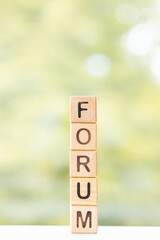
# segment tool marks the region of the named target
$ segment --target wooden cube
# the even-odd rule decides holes
[[[70,98],[70,122],[81,123],[96,123],[97,119],[97,114],[96,97],[94,96],[73,96],[71,97]]]
[[[71,229],[72,233],[97,233],[98,223],[98,219],[97,206],[71,206],[71,215],[70,213],[71,219]]]
[[[95,178],[71,178],[70,181],[70,199],[71,205],[97,205],[97,179]]]
[[[96,150],[97,146],[97,125],[95,124],[88,124],[72,123],[70,127],[70,149],[73,150]]]
[[[97,150],[97,124],[96,126],[97,118],[97,102],[95,96],[71,96],[70,99],[70,158],[70,193],[71,213],[71,217],[72,233],[97,233],[98,226],[97,203]]]
[[[97,152],[95,151],[70,151],[70,177],[96,177],[97,175]]]

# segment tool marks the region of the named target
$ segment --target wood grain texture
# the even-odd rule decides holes
[[[97,205],[97,179],[95,178],[71,178],[70,181],[70,201],[71,205]]]
[[[96,152],[97,146],[97,101],[95,96],[71,96],[70,99],[70,164],[70,189],[71,219],[72,233],[97,233],[98,226],[97,203],[97,150]]]
[[[97,125],[95,124],[86,124],[76,123],[72,123],[70,126],[70,149],[73,150],[96,150],[97,146]]]
[[[98,227],[98,219],[97,206],[71,206],[70,211],[71,209],[70,217],[71,215],[70,223],[71,221],[71,232],[74,233],[97,233]]]
[[[96,97],[94,96],[71,96],[70,99],[70,122],[79,123],[96,123],[97,119],[97,108],[96,103],[97,105]]]
[[[70,151],[70,177],[96,177],[97,175],[97,152],[95,151]]]

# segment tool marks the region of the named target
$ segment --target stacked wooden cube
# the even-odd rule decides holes
[[[71,96],[70,99],[70,186],[71,220],[71,225],[72,233],[97,233],[98,225],[97,202],[97,137],[97,105],[96,97],[92,96]]]

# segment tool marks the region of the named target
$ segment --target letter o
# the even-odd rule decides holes
[[[77,141],[81,144],[84,145],[88,144],[90,142],[91,138],[91,134],[89,130],[85,128],[82,128],[78,130],[76,136]],[[88,135],[88,137],[87,141],[83,142],[81,141],[79,135],[80,137],[80,133],[83,131],[86,131]]]

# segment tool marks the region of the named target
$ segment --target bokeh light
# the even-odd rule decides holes
[[[130,25],[134,24],[137,20],[138,16],[138,11],[133,5],[127,4],[118,4],[118,6],[116,8],[115,12],[115,16],[119,22],[126,25]]]
[[[152,73],[153,73],[153,75],[159,84],[160,82],[160,48],[157,48],[157,50],[156,48],[152,58],[151,59],[150,65]]]
[[[122,43],[128,52],[129,52],[134,55],[139,56],[145,55],[149,53],[154,43],[155,37],[155,32],[153,26],[149,23],[142,23],[135,26],[128,32],[123,36]]]
[[[108,56],[107,56],[103,54],[93,54],[88,57],[87,58],[85,62],[85,67],[89,75],[93,77],[98,78],[105,77],[111,70],[111,62]]]

